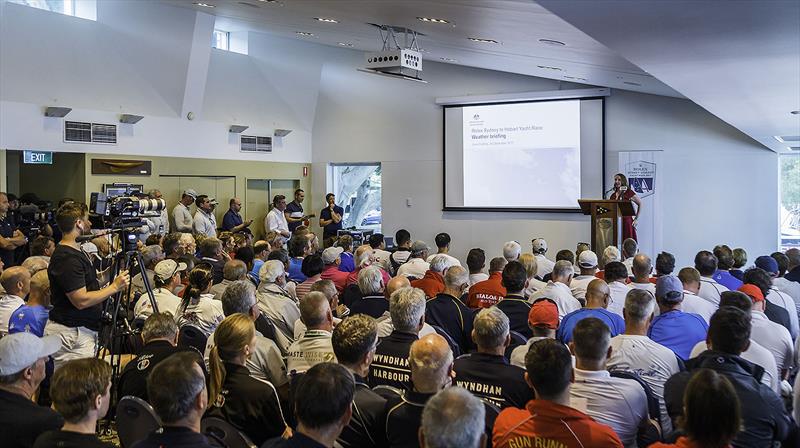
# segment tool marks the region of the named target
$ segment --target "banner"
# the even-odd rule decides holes
[[[630,186],[640,199],[642,203],[636,228],[639,251],[650,256],[654,265],[656,256],[662,249],[662,217],[661,202],[659,190],[664,187],[658,182],[664,177],[660,173],[662,151],[627,151],[619,152],[619,172],[626,176]]]

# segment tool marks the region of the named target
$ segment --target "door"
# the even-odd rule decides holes
[[[244,201],[245,205],[245,219],[253,219],[254,223],[250,226],[253,232],[259,239],[265,235],[265,220],[267,213],[272,209],[272,199],[277,195],[284,195],[289,203],[294,197],[294,192],[299,186],[299,180],[271,179],[246,179],[246,189]]]

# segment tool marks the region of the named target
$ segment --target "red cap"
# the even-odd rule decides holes
[[[554,330],[558,328],[559,322],[558,308],[555,303],[549,300],[538,300],[530,309],[528,317],[528,323],[530,327],[542,327]]]
[[[737,290],[744,293],[750,297],[754,302],[764,301],[764,296],[760,288],[753,284],[744,284]]]

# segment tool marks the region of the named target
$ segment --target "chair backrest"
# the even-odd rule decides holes
[[[215,417],[207,417],[201,420],[201,432],[206,435],[216,439],[222,442],[229,448],[254,448],[255,444],[245,435],[232,425],[225,420]]]
[[[160,420],[150,405],[142,399],[130,396],[125,396],[118,402],[116,413],[116,421],[117,431],[122,448],[130,447],[135,443],[146,438],[152,432],[160,428],[161,424]]]
[[[430,325],[434,330],[447,341],[453,353],[454,359],[461,355],[461,350],[459,346],[452,337],[452,336],[447,333],[443,328],[435,325]]]
[[[511,342],[505,351],[505,355],[506,359],[511,359],[511,355],[514,349],[518,347],[527,343],[527,339],[523,335],[518,332],[511,330],[509,333],[511,338]]]
[[[489,400],[484,397],[478,397],[483,402],[485,410],[485,432],[487,436],[487,448],[491,448],[491,444],[493,429],[495,421],[499,414],[501,410],[499,406],[495,403]]]
[[[192,325],[184,325],[179,329],[178,346],[181,347],[190,347],[195,348],[199,353],[204,353],[207,341],[207,336],[198,328]]]
[[[393,397],[402,395],[402,391],[399,389],[391,386],[385,385],[376,385],[372,390],[377,394],[386,399],[392,398]]]

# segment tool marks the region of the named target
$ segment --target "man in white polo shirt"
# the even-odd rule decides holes
[[[718,306],[698,296],[697,294],[700,288],[700,274],[695,268],[689,267],[685,267],[679,271],[678,276],[683,286],[684,298],[682,304],[682,310],[685,312],[699,314],[709,325],[712,314],[718,309]]]
[[[700,288],[697,295],[705,299],[717,306],[719,306],[720,294],[725,291],[729,289],[720,284],[711,277],[716,273],[718,264],[717,259],[711,252],[703,250],[697,253],[694,261],[695,267],[700,274]]]
[[[284,212],[286,208],[286,200],[284,195],[276,195],[273,199],[273,207],[272,209],[265,218],[265,231],[268,232],[273,231],[278,233],[285,239],[291,238],[291,233],[289,232],[288,225]]]
[[[627,278],[627,269],[623,263],[617,261],[606,263],[604,271],[604,279],[608,284],[610,292],[610,298],[607,310],[615,313],[622,317],[625,299],[630,288],[625,282]]]
[[[629,276],[633,276],[633,270],[632,268],[635,255],[638,253],[638,245],[637,241],[632,238],[628,238],[623,241],[622,246],[622,251],[623,263],[627,270]]]
[[[755,262],[756,267],[761,268],[769,275],[770,285],[766,300],[772,304],[777,305],[786,310],[789,315],[789,329],[793,340],[797,338],[800,331],[800,323],[798,320],[798,315],[795,303],[791,296],[775,287],[774,281],[779,272],[777,260],[770,256],[759,256]]]
[[[633,257],[632,270],[633,276],[633,280],[630,284],[630,287],[634,289],[643,289],[655,294],[655,284],[650,281],[650,276],[652,272],[652,261],[646,254],[640,253]]]
[[[596,274],[598,261],[597,255],[592,250],[583,250],[578,257],[578,266],[580,270],[580,274],[574,277],[570,283],[570,290],[575,298],[585,303],[585,299],[587,288],[590,282],[598,278],[594,275]]]
[[[784,276],[790,269],[791,263],[789,257],[785,254],[781,252],[775,252],[770,255],[775,259],[778,265],[778,275],[773,280],[773,286],[779,290],[788,294],[793,300],[797,309],[797,313],[800,314],[800,283],[786,279]]]
[[[181,199],[178,204],[174,207],[172,212],[174,224],[175,224],[174,229],[179,232],[189,233],[193,233],[193,219],[189,208],[197,197],[196,191],[192,189],[188,189],[183,192]]]
[[[559,320],[566,315],[581,308],[581,303],[573,296],[569,287],[573,274],[573,266],[570,261],[562,260],[555,263],[553,270],[551,274],[551,279],[544,288],[536,292],[529,300],[530,304],[541,298],[547,298],[553,300],[558,307],[559,315]]]
[[[612,352],[610,345],[611,336],[607,325],[597,318],[590,317],[581,320],[575,327],[570,348],[576,359],[574,374],[574,382],[570,390],[570,406],[586,413],[600,423],[611,426],[626,447],[636,447],[636,439],[639,428],[648,417],[647,397],[644,388],[635,380],[612,377],[606,367],[607,361]]]
[[[739,289],[753,300],[751,338],[771,352],[773,354],[781,379],[786,378],[794,363],[794,347],[789,331],[781,325],[771,321],[767,317],[764,313],[765,305],[765,299],[762,291],[755,285],[746,283]]]
[[[611,347],[611,355],[607,362],[609,370],[618,369],[637,373],[649,386],[659,402],[662,430],[665,435],[672,432],[672,423],[667,412],[663,394],[665,382],[674,374],[679,372],[680,368],[675,353],[668,348],[651,340],[647,335],[647,331],[653,316],[655,305],[654,296],[643,290],[631,289],[627,295],[624,309],[625,321],[625,333],[612,338],[610,343]]]
[[[537,238],[532,240],[532,250],[537,262],[537,276],[541,279],[546,275],[552,272],[555,266],[555,262],[545,257],[545,253],[547,252],[547,242],[542,238]]]

